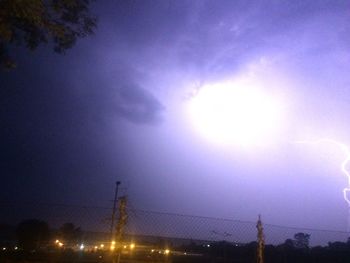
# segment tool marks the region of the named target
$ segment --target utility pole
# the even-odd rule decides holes
[[[257,238],[258,238],[257,255],[257,263],[264,263],[264,254],[265,242],[264,238],[263,227],[261,219],[261,217],[259,214],[257,225],[256,225],[258,233]]]
[[[114,234],[113,236],[114,230],[115,218],[117,202],[118,200],[118,191],[119,185],[122,183],[119,181],[116,182],[115,195],[113,205],[112,215],[111,226],[111,231],[110,229],[111,235],[112,240],[114,236]]]

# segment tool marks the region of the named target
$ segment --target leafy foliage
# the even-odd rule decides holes
[[[62,53],[67,49],[71,48],[79,38],[85,37],[93,33],[93,30],[96,26],[96,19],[89,12],[89,7],[91,0],[0,0],[0,64],[8,68],[16,66],[9,54],[9,47],[12,45],[24,45],[31,50],[36,49],[40,44],[51,42],[55,52]]]

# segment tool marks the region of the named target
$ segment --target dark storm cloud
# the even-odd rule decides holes
[[[313,19],[323,14],[341,10],[345,4],[333,5],[327,1],[219,1],[153,1],[121,2],[109,2],[108,8],[104,8],[101,17],[102,21],[99,34],[104,37],[101,41],[100,48],[107,54],[112,65],[114,59],[122,59],[137,67],[144,67],[144,73],[151,75],[155,66],[175,71],[179,71],[186,75],[190,71],[193,79],[198,79],[202,82],[223,78],[229,74],[233,74],[247,63],[262,56],[269,55],[276,51],[284,52],[288,49],[298,48],[298,33],[307,34],[303,28]],[[294,30],[301,30],[292,36],[287,36]],[[108,44],[105,38],[108,34]],[[144,84],[142,88],[149,89]]]
[[[197,6],[192,6],[192,19],[184,19],[187,24],[186,29],[176,33],[176,45],[169,47],[174,49],[177,58],[181,63],[196,68],[204,78],[222,77],[236,70],[260,56],[272,55],[276,52],[280,52],[286,55],[293,55],[293,51],[307,49],[311,45],[324,45],[325,41],[313,42],[313,36],[333,28],[336,33],[340,28],[336,26],[339,22],[332,18],[335,12],[345,14],[344,10],[347,10],[347,3],[339,1],[336,5],[330,1],[219,1],[201,1]],[[307,35],[311,35],[310,42],[299,42]],[[321,24],[325,17],[334,24]],[[333,37],[337,37],[335,32]]]
[[[303,119],[310,111],[319,120],[329,108],[329,98],[339,101],[330,88],[326,93],[325,77],[332,83],[348,80],[348,50],[349,36],[348,1],[231,1],[180,0],[124,1],[96,1],[99,24],[95,36],[78,42],[76,47],[60,58],[44,48],[27,57],[28,63],[19,62],[19,69],[0,78],[1,153],[1,174],[5,191],[0,191],[0,199],[49,199],[60,202],[103,203],[113,196],[114,180],[129,181],[133,192],[129,197],[137,208],[154,209],[203,214],[218,213],[214,216],[232,216],[229,211],[238,211],[236,218],[253,218],[263,208],[286,212],[283,223],[278,213],[271,212],[270,220],[280,223],[294,224],[287,208],[303,201],[288,186],[295,180],[285,181],[285,169],[297,174],[298,180],[305,179],[295,189],[306,195],[311,184],[303,171],[289,164],[283,167],[274,160],[274,168],[269,171],[260,168],[254,163],[245,164],[241,157],[215,155],[196,134],[188,132],[182,113],[182,104],[178,102],[192,83],[212,82],[237,75],[251,64],[260,67],[259,60],[264,57],[277,70],[286,68],[295,70],[297,78],[308,78],[309,88],[303,82],[294,88],[310,108],[300,107]],[[280,193],[288,201],[278,204],[276,189],[285,185],[286,192]],[[343,116],[346,124],[349,110],[339,111],[334,102],[334,116]],[[337,85],[337,91],[342,98],[348,97],[347,85]],[[259,191],[265,191],[264,198],[257,198]],[[221,200],[230,200],[229,209]],[[315,110],[316,103],[323,112]],[[213,188],[221,190],[213,194]],[[254,174],[262,175],[255,179]],[[303,214],[301,207],[298,215]],[[242,202],[248,205],[242,208]],[[166,122],[158,125],[165,118]]]
[[[118,100],[116,101],[115,108],[118,115],[130,121],[135,123],[146,124],[153,124],[158,123],[161,119],[161,114],[164,110],[164,106],[147,90],[141,87],[136,84],[125,84],[117,88]]]
[[[111,65],[88,76],[84,75],[85,70],[79,73],[77,84],[76,96],[80,97],[80,101],[98,123],[104,125],[111,122],[117,123],[119,118],[136,124],[145,125],[156,125],[162,122],[165,111],[165,107],[161,101],[154,94],[148,82],[149,76],[130,65],[132,63],[126,63],[119,59]],[[81,89],[79,86],[85,86]]]

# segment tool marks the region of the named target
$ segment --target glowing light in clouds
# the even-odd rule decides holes
[[[232,81],[207,85],[203,86],[192,100],[189,106],[190,113],[192,120],[195,126],[203,136],[215,142],[226,144],[233,144],[243,146],[249,146],[259,144],[265,144],[267,141],[272,140],[275,133],[278,129],[282,122],[282,107],[280,102],[274,97],[270,96],[261,89],[258,84],[247,81]]]

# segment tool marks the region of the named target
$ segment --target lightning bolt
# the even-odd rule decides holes
[[[343,195],[344,199],[348,206],[348,214],[349,212],[348,221],[348,232],[350,232],[350,200],[348,196],[350,192],[350,173],[347,169],[347,166],[350,161],[350,150],[348,146],[335,140],[331,139],[321,139],[319,140],[311,141],[307,140],[295,141],[295,143],[300,144],[319,144],[323,143],[328,144],[333,144],[337,146],[341,149],[344,154],[344,159],[341,164],[340,169],[343,174],[347,177],[347,185],[348,186],[343,189]]]

